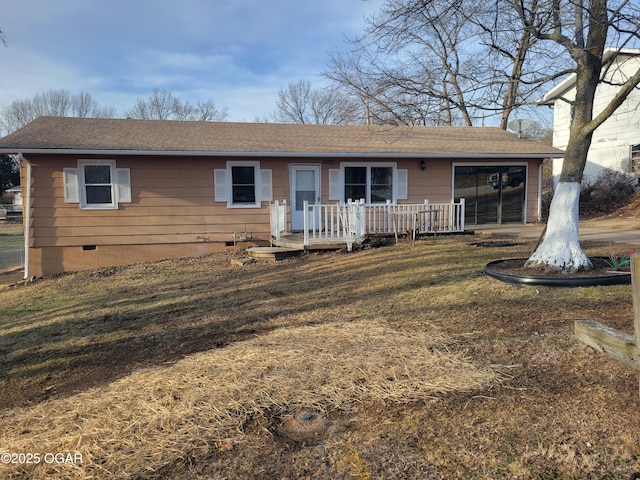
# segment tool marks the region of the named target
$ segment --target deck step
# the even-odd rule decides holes
[[[299,255],[305,251],[302,249],[294,248],[272,247],[251,247],[246,250],[249,256],[255,258],[278,260],[293,257]]]

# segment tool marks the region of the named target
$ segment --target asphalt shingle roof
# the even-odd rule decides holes
[[[401,156],[466,156],[481,157],[502,156],[559,157],[563,152],[536,140],[520,139],[515,135],[497,128],[487,127],[361,126],[340,126],[261,123],[199,122],[117,119],[96,119],[61,117],[41,117],[13,133],[0,139],[0,153],[24,153],[46,151],[78,151],[87,152],[114,151],[150,154],[168,152],[219,154],[228,153],[302,155],[306,154],[353,155],[397,154]]]

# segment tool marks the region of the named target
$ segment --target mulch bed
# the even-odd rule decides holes
[[[611,264],[603,257],[590,257],[593,267],[592,269],[586,269],[571,273],[563,272],[552,269],[547,269],[536,267],[525,267],[526,258],[510,259],[502,260],[491,264],[491,269],[496,272],[509,275],[539,277],[544,278],[587,278],[613,276],[617,276],[629,273],[629,266],[624,267],[617,271],[613,271]]]

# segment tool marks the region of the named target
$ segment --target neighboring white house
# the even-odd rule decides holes
[[[584,172],[584,182],[592,182],[605,169],[626,173],[640,178],[640,89],[636,88],[610,118],[605,121],[594,133]],[[601,112],[610,101],[623,83],[640,68],[640,49],[625,49],[621,50],[610,48],[605,50],[604,57],[605,81],[598,86],[594,103],[594,117]],[[572,104],[576,94],[575,81],[575,74],[570,76],[552,89],[540,100],[540,104],[553,106],[554,111],[553,132],[553,147],[565,150],[568,143]],[[563,159],[553,159],[554,184],[561,171]]]

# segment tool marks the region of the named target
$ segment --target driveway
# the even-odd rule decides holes
[[[630,244],[640,244],[640,219],[608,219],[606,220],[589,220],[580,223],[579,237],[581,241],[593,241]],[[538,238],[541,234],[544,228],[544,224],[517,224],[515,225],[495,225],[469,226],[468,229],[473,231],[478,234],[497,236],[509,236],[531,238]]]

